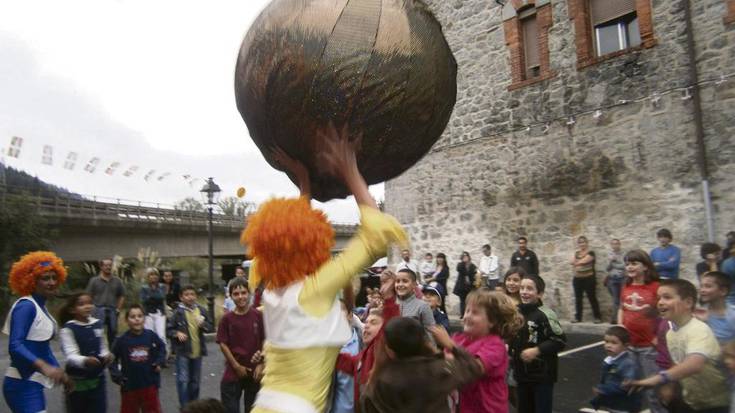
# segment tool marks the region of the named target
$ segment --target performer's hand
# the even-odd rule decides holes
[[[315,145],[318,150],[318,167],[321,173],[333,176],[340,179],[346,183],[347,177],[357,169],[356,154],[356,150],[359,146],[361,139],[361,135],[357,138],[351,141],[350,140],[348,125],[344,125],[338,130],[336,126],[330,121],[328,125],[324,128],[317,130],[315,140]]]
[[[310,179],[308,170],[302,162],[289,156],[283,149],[278,146],[272,149],[271,154],[274,160],[278,165],[286,170],[286,172],[290,172],[296,178],[302,196],[309,196],[310,192]]]

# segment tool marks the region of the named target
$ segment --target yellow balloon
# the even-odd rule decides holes
[[[243,187],[239,187],[237,190],[237,197],[240,198],[244,197],[246,193],[246,189]]]

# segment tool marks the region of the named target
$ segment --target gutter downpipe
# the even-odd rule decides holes
[[[714,242],[714,232],[713,211],[711,198],[711,194],[709,188],[709,175],[704,137],[704,131],[701,102],[699,91],[699,79],[696,59],[692,17],[690,0],[682,0],[685,16],[687,49],[689,61],[689,84],[692,85],[691,89],[691,93],[693,104],[693,113],[695,125],[695,137],[697,149],[697,163],[699,168],[702,181],[702,189],[705,212],[705,218],[707,229],[708,242]]]

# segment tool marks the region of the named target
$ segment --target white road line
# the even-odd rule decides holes
[[[591,344],[580,347],[566,351],[562,352],[558,354],[559,357],[563,357],[574,353],[586,350],[592,348],[600,346],[604,344],[604,341],[600,341]]]

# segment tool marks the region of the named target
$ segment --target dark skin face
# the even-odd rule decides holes
[[[37,294],[46,298],[50,298],[55,296],[57,292],[59,284],[58,282],[56,273],[52,271],[49,271],[37,277],[36,282],[36,287],[34,291]]]

